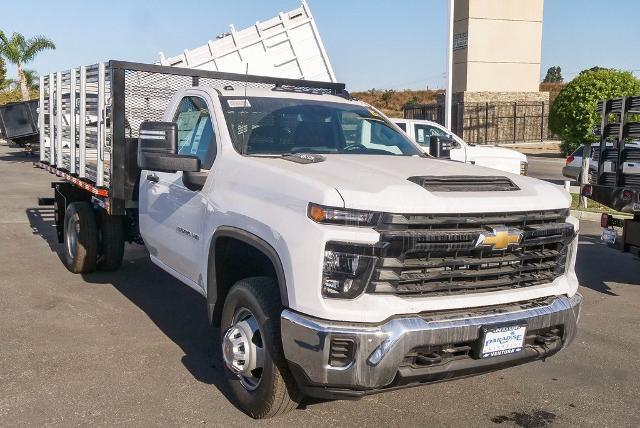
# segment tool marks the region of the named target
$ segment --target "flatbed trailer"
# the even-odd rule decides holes
[[[598,162],[597,170],[589,174],[589,183],[581,188],[582,195],[620,212],[631,214],[633,218],[617,218],[609,214],[602,214],[601,225],[605,228],[622,227],[623,250],[640,253],[640,95],[599,101],[597,109],[602,121],[596,131],[600,137],[599,145],[594,145],[592,158]],[[604,233],[603,236],[614,237],[613,233]]]

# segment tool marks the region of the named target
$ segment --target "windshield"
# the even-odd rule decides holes
[[[422,154],[420,150],[403,134],[392,127],[392,123],[372,109],[362,106],[350,104],[309,100],[262,97],[222,97],[221,101],[228,128],[236,150],[243,154],[252,155],[280,155],[294,153],[393,155],[410,156]]]

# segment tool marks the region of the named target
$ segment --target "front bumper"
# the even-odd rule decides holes
[[[300,387],[309,395],[334,398],[354,398],[384,390],[451,379],[498,369],[548,357],[571,343],[575,336],[582,296],[578,293],[571,297],[559,296],[537,301],[481,308],[397,317],[378,325],[345,323],[315,319],[287,310],[283,311],[281,318],[282,339],[285,356]],[[527,324],[527,340],[522,351],[512,354],[483,359],[477,357],[482,327],[521,323]],[[353,356],[345,367],[335,367],[330,364],[331,343],[335,339],[351,340],[353,344]],[[444,356],[451,349],[469,349],[464,355],[450,355],[433,364],[417,365],[411,362],[412,355],[421,352],[441,349]],[[555,340],[541,340],[550,329],[555,333]]]

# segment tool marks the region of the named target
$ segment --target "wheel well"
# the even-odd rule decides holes
[[[242,279],[252,277],[270,277],[278,280],[276,269],[271,259],[262,251],[249,243],[233,237],[221,236],[216,239],[213,245],[213,259],[214,272],[210,272],[210,280],[214,279],[215,290],[209,289],[209,299],[210,320],[214,326],[219,326],[221,312],[227,293],[236,282]],[[215,298],[215,304],[211,307],[211,297]]]

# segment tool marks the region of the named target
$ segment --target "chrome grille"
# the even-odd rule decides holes
[[[409,215],[385,214],[378,229],[381,236],[379,261],[368,289],[369,293],[391,293],[401,295],[448,295],[526,287],[550,282],[564,273],[567,245],[574,236],[573,225],[566,222],[568,210],[555,210],[520,213],[496,213],[461,215]],[[497,228],[508,228],[522,232],[519,243],[500,249],[478,244],[482,234]]]

